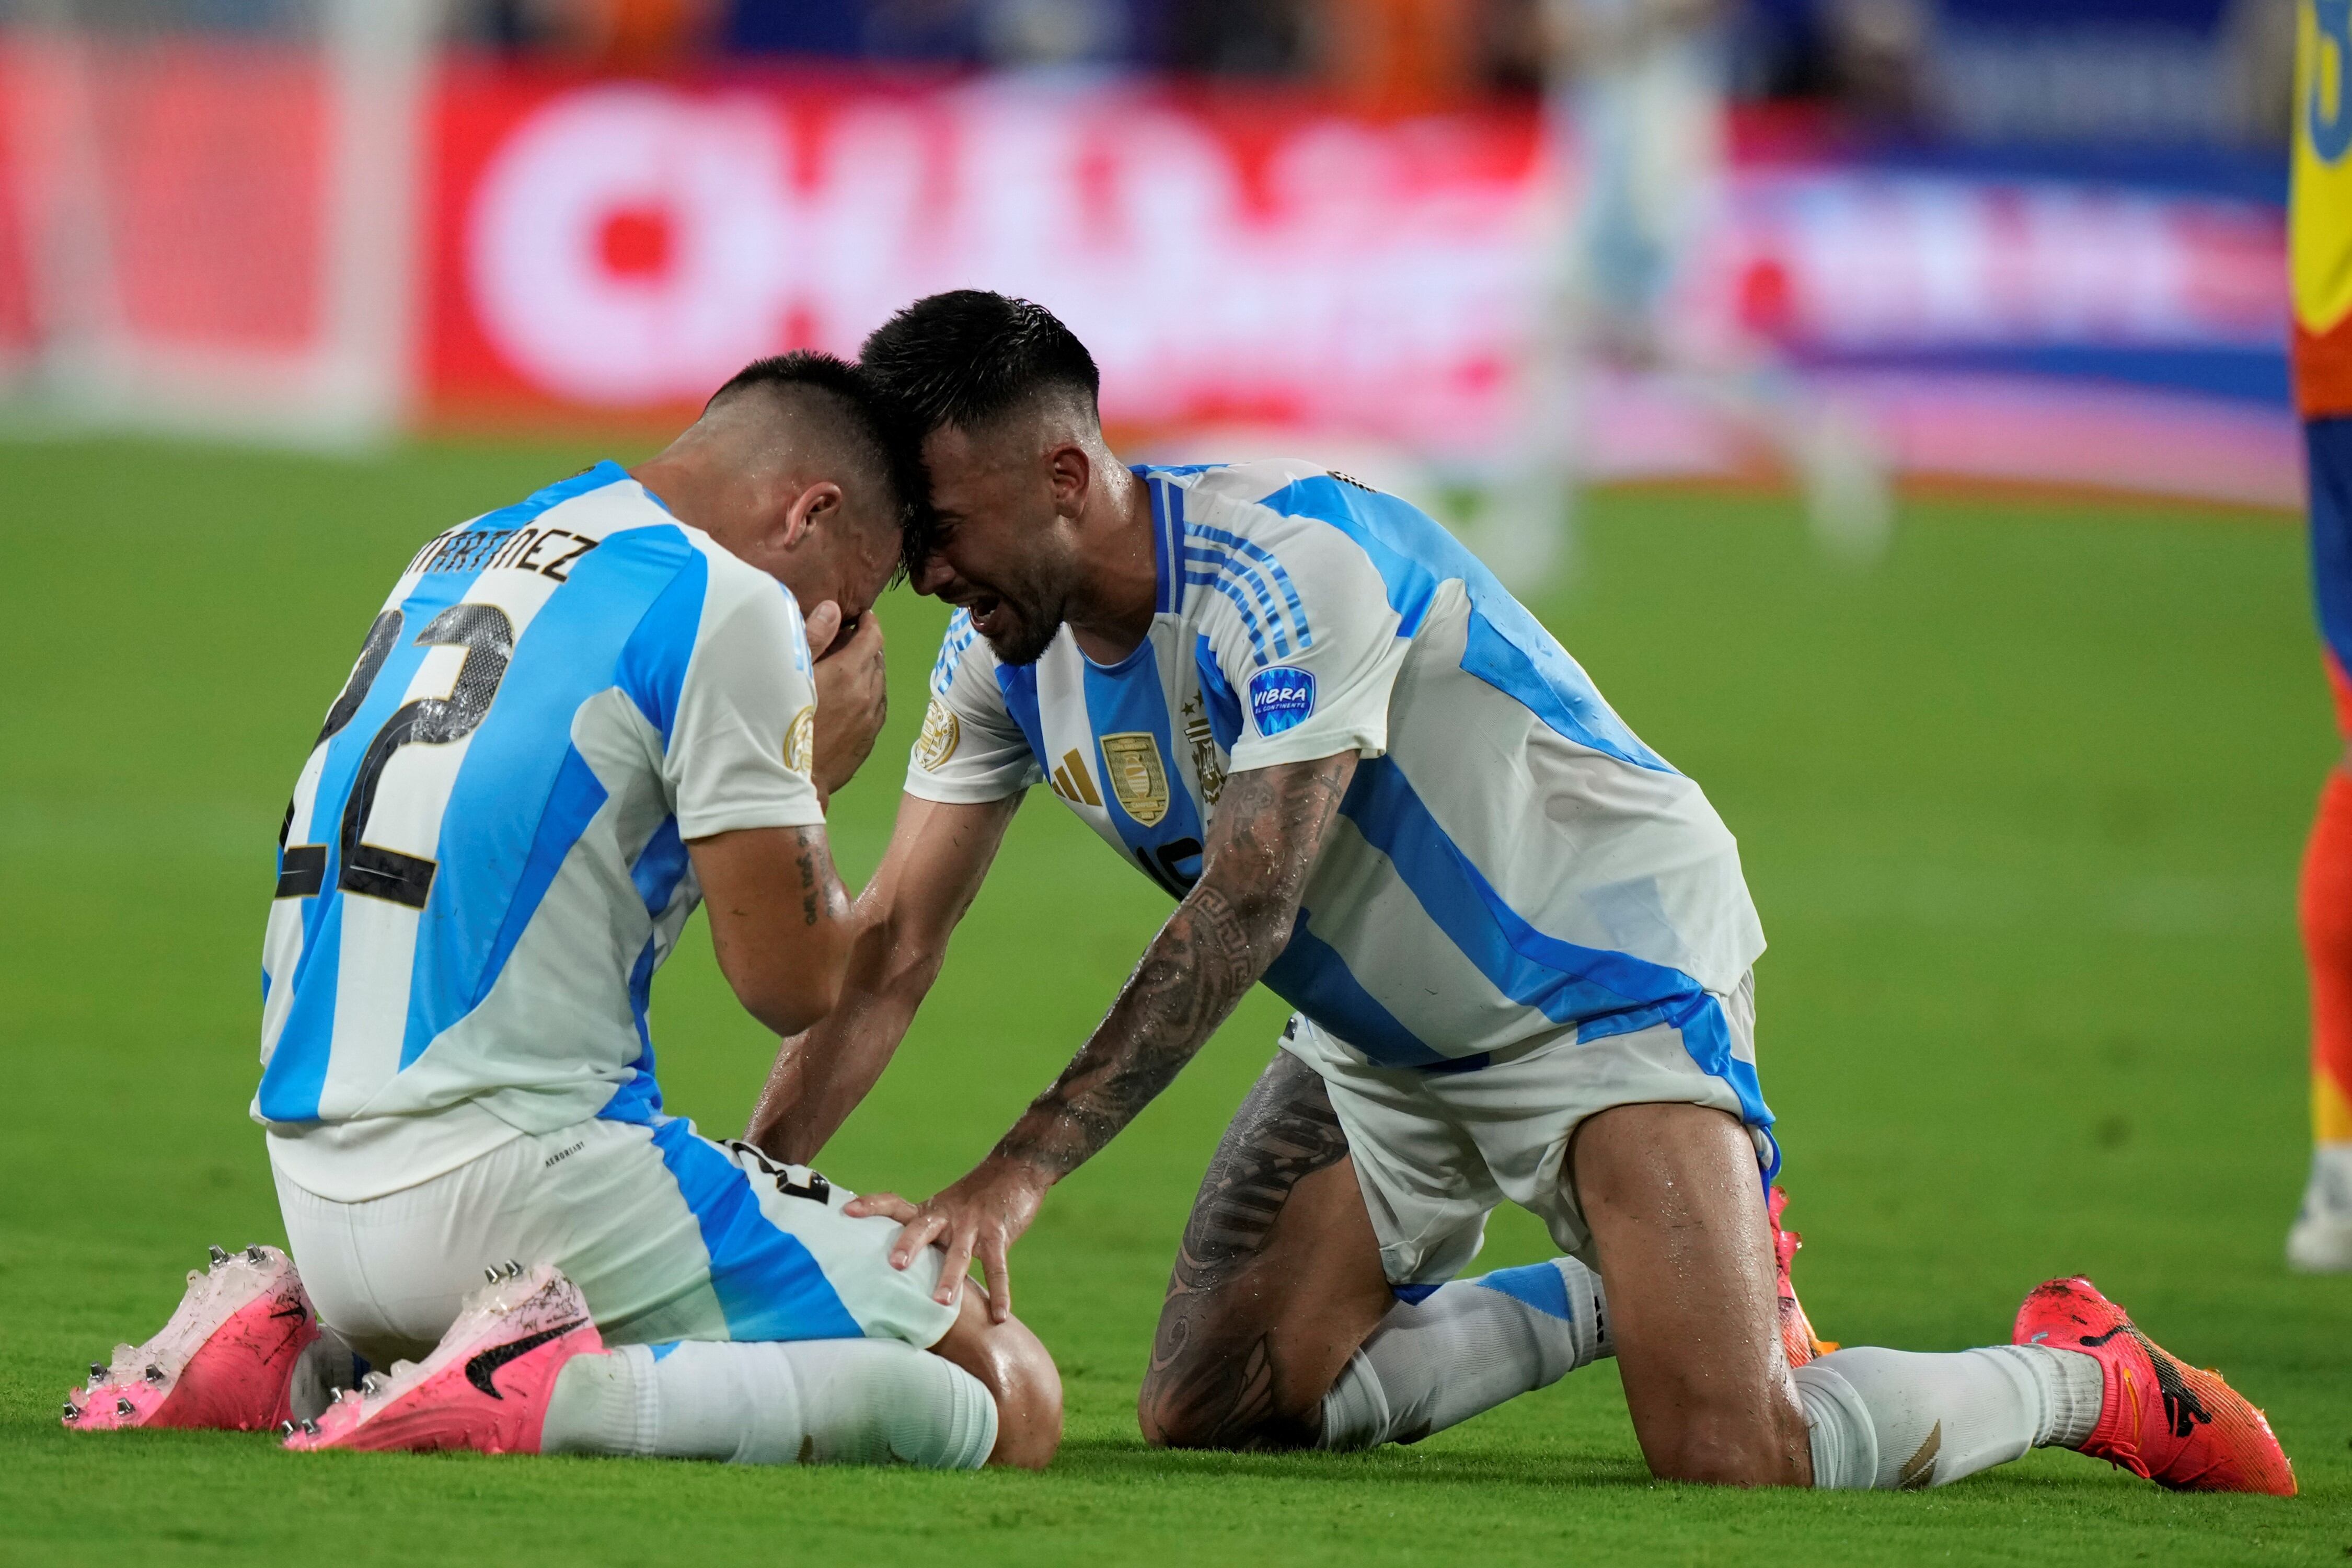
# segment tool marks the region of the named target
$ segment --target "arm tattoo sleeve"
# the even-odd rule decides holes
[[[1101,1025],[1054,1085],[1038,1098],[997,1147],[997,1155],[1028,1163],[1059,1178],[1097,1152],[1171,1080],[1276,958],[1288,939],[1307,879],[1357,763],[1351,752],[1314,762],[1244,772],[1229,782],[1212,833],[1202,876],[1153,940]]]

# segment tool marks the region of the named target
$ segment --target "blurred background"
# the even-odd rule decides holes
[[[276,442],[365,444],[412,432],[657,430],[750,356],[803,345],[847,353],[897,305],[940,287],[982,285],[1038,298],[1067,319],[1104,363],[1108,417],[1143,449],[1309,447],[1410,492],[1493,496],[1492,524],[1539,532],[1589,480],[1793,475],[1826,538],[1868,552],[1884,531],[1890,479],[1923,477],[2110,489],[2291,508],[2302,484],[2284,364],[2284,157],[2294,26],[2290,0],[0,0],[0,420],[27,432],[128,425]]]
[[[972,1562],[1141,1559],[1178,1540],[1232,1560],[1412,1562],[1459,1538],[1490,1562],[1725,1557],[1762,1529],[1809,1562],[1883,1561],[1891,1527],[1926,1553],[2210,1561],[2340,1554],[2352,1506],[2352,1280],[2291,1278],[2278,1247],[2306,1171],[2308,1013],[2295,898],[2314,791],[2338,753],[2309,609],[2301,437],[2287,396],[2287,0],[0,0],[0,1043],[21,1101],[0,1160],[0,1517],[43,1561],[251,1561],[259,1553],[435,1540],[633,1562],[695,1542],[773,1553],[780,1492],[754,1476],[415,1469],[413,1488],[291,1474],[266,1445],[93,1461],[55,1418],[66,1375],[110,1335],[162,1320],[203,1242],[278,1238],[274,1189],[250,1124],[257,949],[286,789],[388,582],[425,536],[604,456],[639,460],[748,358],[805,344],[844,353],[912,298],[960,285],[1023,292],[1061,313],[1095,351],[1123,454],[1312,457],[1435,505],[1516,583],[1646,741],[1699,781],[1732,827],[1769,938],[1761,1037],[1814,1321],[1843,1341],[1954,1350],[2001,1333],[2021,1290],[2056,1268],[2086,1269],[2171,1345],[2265,1402],[2308,1494],[2283,1510],[2195,1507],[2060,1454],[1939,1495],[1836,1502],[1645,1490],[1613,1371],[1597,1370],[1414,1447],[1308,1472],[1249,1458],[1176,1468],[1139,1449],[1134,1387],[1202,1164],[1282,1027],[1262,993],[1114,1147],[1061,1187],[1023,1249],[1023,1310],[1061,1358],[1071,1405],[1066,1490],[877,1493],[864,1476],[790,1491],[794,1546],[849,1562],[937,1552],[944,1519]],[[931,1191],[962,1172],[1088,1030],[1168,906],[1072,816],[1025,810],[905,1052],[823,1160],[846,1187]],[[667,1104],[719,1136],[742,1126],[772,1048],[690,938],[656,990]],[[883,854],[945,606],[890,595],[892,726],[827,823],[845,878],[861,884]],[[1486,1267],[1548,1255],[1538,1225],[1497,1214]]]

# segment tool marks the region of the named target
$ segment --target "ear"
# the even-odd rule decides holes
[[[828,480],[814,482],[803,489],[786,510],[775,542],[780,552],[792,552],[805,542],[819,521],[837,515],[844,505],[844,495],[839,484]]]
[[[1051,448],[1045,454],[1046,472],[1057,512],[1066,517],[1074,517],[1083,508],[1092,477],[1092,458],[1084,447],[1073,442],[1064,442]]]

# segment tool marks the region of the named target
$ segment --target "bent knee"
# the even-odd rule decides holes
[[[1643,1446],[1647,1466],[1659,1479],[1739,1487],[1802,1486],[1810,1482],[1810,1446],[1801,1415],[1792,1423],[1750,1410],[1697,1412],[1676,1423],[1671,1432],[1645,1435]]]
[[[1044,1468],[1057,1450],[1064,1426],[1064,1393],[1056,1364],[1035,1335],[1014,1320],[999,1330],[1018,1330],[1016,1334],[1004,1335],[999,1350],[1000,1380],[992,1389],[998,1401],[1000,1424],[998,1442],[989,1462],[1020,1468]]]
[[[1214,1374],[1189,1378],[1181,1374],[1148,1376],[1137,1399],[1139,1432],[1150,1447],[1173,1450],[1280,1451],[1314,1447],[1320,1436],[1321,1401],[1303,1409],[1289,1409],[1251,1395],[1250,1388],[1234,1386],[1229,1378]]]
[[[988,1321],[984,1298],[976,1289],[967,1290],[958,1321],[932,1348],[933,1352],[967,1371],[987,1389],[998,1409],[998,1437],[988,1460],[992,1464],[1042,1469],[1056,1452],[1063,1427],[1063,1388],[1056,1365],[1038,1337],[1016,1318],[998,1325]]]

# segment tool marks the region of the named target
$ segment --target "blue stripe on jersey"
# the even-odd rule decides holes
[[[1034,665],[1013,666],[997,663],[993,671],[1009,714],[1022,730],[1033,754],[1043,765],[1045,753]]]
[[[1229,550],[1206,548],[1189,542],[1194,531],[1189,529],[1184,555],[1187,563],[1186,583],[1210,586],[1223,594],[1242,609],[1244,623],[1263,663],[1266,638],[1270,637],[1276,658],[1289,658],[1291,651],[1289,636],[1272,590],[1264,576]],[[1254,605],[1234,590],[1235,584],[1249,591],[1255,600]]]
[[[649,916],[657,919],[668,907],[690,864],[675,816],[666,816],[640,853],[631,870],[632,880],[643,901]]]
[[[665,751],[674,730],[678,699],[696,644],[708,586],[709,561],[674,531],[648,530],[631,532],[670,533],[685,555],[676,559],[673,576],[635,624],[619,655],[615,675],[620,689],[663,736]],[[677,555],[666,543],[657,552],[665,558]]]
[[[578,752],[568,746],[539,822],[530,849],[483,966],[481,989],[485,994],[495,982],[574,844],[609,796],[607,792]],[[406,1068],[426,1048],[434,1036],[416,1034],[416,1014],[413,994],[409,1030],[404,1037],[401,1066]],[[419,952],[425,948],[420,931]]]
[[[343,895],[339,889],[341,816],[361,764],[375,734],[404,700],[407,688],[429,649],[414,645],[414,636],[461,596],[469,580],[447,575],[425,579],[402,606],[404,629],[352,721],[328,743],[314,798],[310,828],[310,841],[327,851],[320,894],[303,900],[304,942],[289,982],[297,989],[257,1092],[257,1103],[266,1120],[275,1122],[315,1121],[330,1063],[340,977]]]
[[[1253,608],[1239,588],[1216,573],[1198,572],[1187,569],[1184,581],[1190,584],[1209,587],[1223,595],[1234,604],[1240,615],[1241,623],[1249,637],[1256,662],[1262,666],[1268,661],[1268,654],[1265,638]]]
[[[1679,1029],[1685,1048],[1702,1069],[1731,1084],[1751,1125],[1770,1124],[1752,1067],[1732,1057],[1728,1027],[1718,1003],[1691,975],[1623,953],[1580,946],[1539,931],[1519,916],[1437,823],[1392,759],[1384,757],[1361,763],[1340,808],[1370,845],[1387,856],[1401,879],[1438,929],[1503,994],[1562,1024],[1587,1022],[1593,1038],[1663,1021]],[[1638,1024],[1618,1016],[1638,1014]]]
[[[1362,987],[1338,952],[1309,930],[1309,911],[1301,909],[1287,944],[1262,977],[1263,984],[1314,1022],[1357,1048],[1376,1064],[1390,1067],[1430,1067],[1447,1059],[1416,1037]]]
[[[674,718],[677,691],[698,629],[706,570],[705,559],[675,525],[664,523],[614,532],[570,569],[570,577],[528,624],[489,711],[474,733],[444,810],[436,857],[439,868],[419,921],[401,1060],[404,1068],[485,997],[508,954],[497,942],[528,893],[527,922],[547,884],[527,889],[522,877],[545,819],[575,822],[564,852],[594,810],[581,795],[559,793],[569,760],[571,726],[583,701],[611,685],[619,666],[632,700],[656,726]],[[689,595],[675,591],[681,578],[694,584]]]
[[[971,645],[977,635],[968,610],[958,608],[950,617],[929,679],[929,689],[933,696],[944,697],[948,694],[963,654]]]
[[[310,839],[328,849],[320,895],[305,900],[303,945],[291,977],[297,993],[257,1096],[259,1110],[271,1121],[297,1122],[315,1121],[331,1057],[341,959],[342,895],[339,890],[341,816],[361,763],[375,734],[403,701],[418,667],[430,651],[413,640],[435,616],[460,600],[478,571],[426,574],[401,605],[403,629],[360,707],[329,744],[314,796]],[[542,489],[524,500],[478,518],[468,528],[476,531],[522,526],[556,505],[628,478],[619,466],[608,461]],[[604,552],[600,547],[578,564]]]
[[[1229,754],[1241,731],[1242,708],[1240,700],[1223,676],[1207,636],[1196,634],[1194,659],[1206,714],[1216,744]]]
[[[1118,666],[1104,668],[1086,659],[1083,666],[1083,689],[1107,813],[1130,854],[1139,858],[1148,873],[1164,885],[1171,879],[1188,888],[1200,875],[1204,835],[1190,789],[1179,776],[1164,689],[1153,646],[1149,637]],[[1166,813],[1157,824],[1147,826],[1130,816],[1113,784],[1113,763],[1101,743],[1101,736],[1122,733],[1149,733],[1157,751],[1168,799]],[[1160,859],[1160,850],[1189,842],[1192,849],[1180,859]]]
[[[630,1077],[621,1081],[598,1116],[606,1119],[656,1124],[662,1117],[663,1098],[655,1071],[655,1054],[649,1033],[650,984],[658,961],[658,936],[649,936],[632,967],[627,989],[634,1020],[640,1042],[640,1051],[630,1066]]]
[[[1363,550],[1381,576],[1391,606],[1401,617],[1400,636],[1416,635],[1442,583],[1462,580],[1472,602],[1472,616],[1462,668],[1521,703],[1567,740],[1629,764],[1660,772],[1675,771],[1612,710],[1582,669],[1534,616],[1450,532],[1411,504],[1384,493],[1361,490],[1325,476],[1294,481],[1259,502],[1282,515],[1310,518],[1336,527]]]
[[[1187,555],[1199,552],[1221,553],[1230,561],[1225,570],[1244,574],[1259,590],[1266,605],[1269,621],[1278,643],[1283,637],[1283,607],[1286,607],[1291,634],[1301,649],[1312,647],[1313,638],[1302,600],[1289,574],[1276,557],[1258,543],[1222,529],[1186,519]],[[1285,605],[1277,607],[1250,563],[1255,563],[1280,593]],[[1192,545],[1193,540],[1203,542],[1200,546]]]
[[[751,1184],[753,1176],[694,1132],[691,1122],[673,1119],[656,1128],[652,1139],[698,1223],[710,1262],[710,1280],[733,1341],[760,1342],[862,1338],[864,1331],[840,1300],[804,1243],[774,1225],[761,1210]]]

